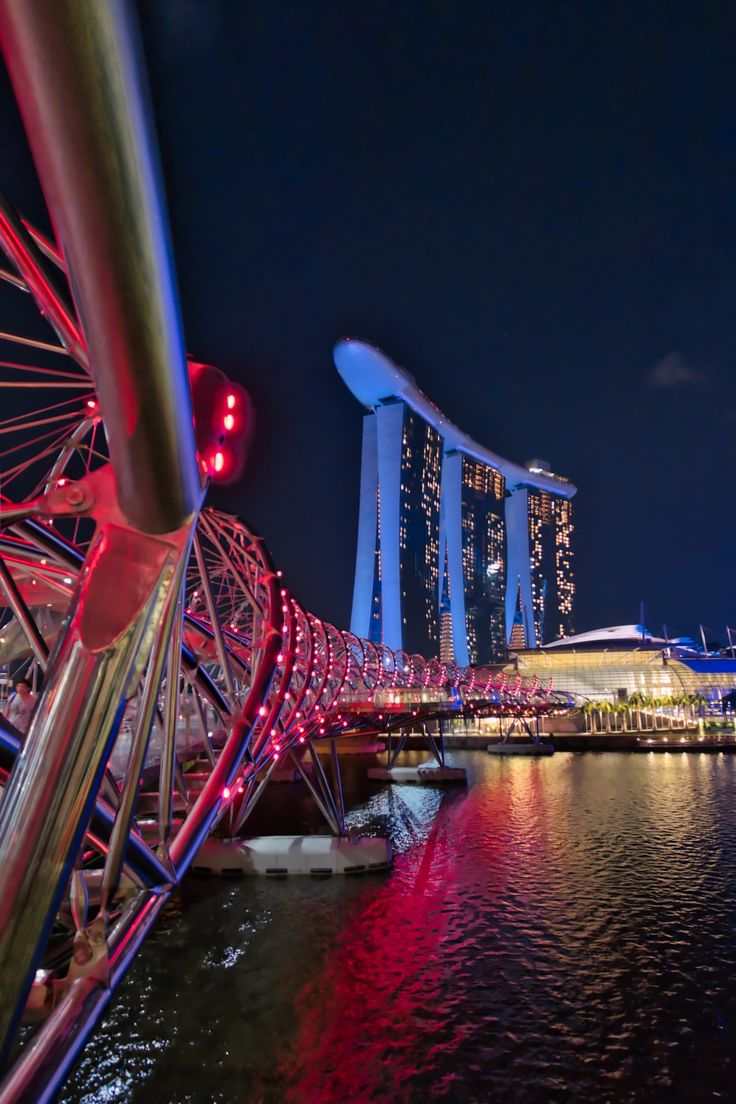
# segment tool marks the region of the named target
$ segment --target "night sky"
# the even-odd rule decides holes
[[[733,498],[736,481],[736,138],[734,123],[736,13],[732,4],[597,3],[307,3],[146,0],[140,7],[167,188],[188,347],[192,355],[215,363],[249,387],[258,413],[252,461],[242,482],[218,498],[261,530],[297,596],[321,615],[348,626],[356,534],[362,410],[332,366],[331,345],[347,333],[375,342],[412,373],[421,387],[463,429],[512,460],[542,457],[577,484],[577,630],[638,620],[640,598],[654,629],[666,621],[671,632],[735,623]],[[3,76],[0,133],[3,188],[16,205],[38,218],[39,200],[18,120]]]

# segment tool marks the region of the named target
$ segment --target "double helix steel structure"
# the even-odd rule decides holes
[[[41,686],[26,734],[0,720],[0,1042],[3,1102],[51,1100],[163,906],[209,834],[238,835],[278,759],[322,739],[407,725],[412,718],[475,709],[525,715],[551,707],[551,691],[485,670],[464,670],[361,640],[307,612],[292,596],[259,537],[237,518],[203,506],[209,484],[238,475],[249,413],[246,393],[216,370],[185,357],[168,235],[134,24],[122,0],[0,0],[3,50],[41,183],[54,233],[41,233],[4,202],[0,207],[1,284],[18,304],[3,306],[1,344],[12,353],[0,363],[0,662],[33,672]],[[324,787],[314,793],[334,831],[345,827]]]

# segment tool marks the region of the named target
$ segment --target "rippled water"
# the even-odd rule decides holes
[[[557,754],[547,761],[499,761],[480,753],[456,753],[451,761],[467,765],[472,783],[466,791],[402,787],[367,788],[361,781],[365,765],[353,760],[347,772],[353,823],[375,834],[388,830],[399,852],[392,873],[357,879],[214,882],[191,881],[165,917],[158,938],[145,948],[65,1092],[68,1104],[104,1101],[323,1104],[372,1102],[703,1101],[736,1099],[736,893],[735,758],[702,754]],[[262,819],[281,813],[296,826],[304,800],[285,786],[276,788]]]

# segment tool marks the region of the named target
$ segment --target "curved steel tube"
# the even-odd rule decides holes
[[[189,390],[171,251],[135,27],[122,0],[1,0],[0,31],[5,57],[59,243],[65,259],[106,424],[121,506],[131,524],[148,533],[171,532],[195,513],[200,497]]]

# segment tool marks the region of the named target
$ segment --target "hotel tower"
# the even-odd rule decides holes
[[[351,628],[355,634],[398,649],[454,660],[461,665],[503,660],[508,648],[535,647],[571,633],[575,589],[572,500],[577,488],[539,459],[521,467],[485,449],[457,428],[420,390],[411,377],[377,349],[359,340],[341,340],[333,351],[336,366],[345,383],[364,407],[358,536]]]

